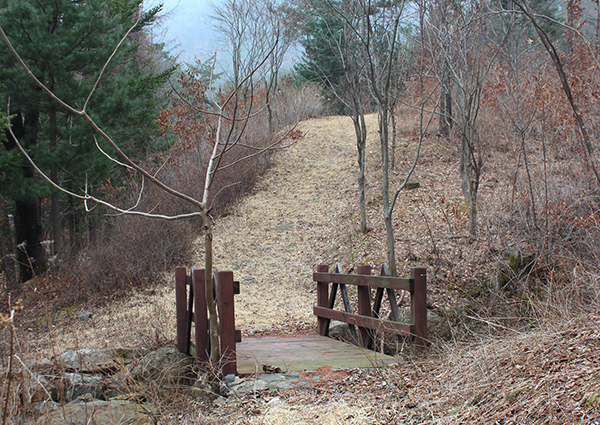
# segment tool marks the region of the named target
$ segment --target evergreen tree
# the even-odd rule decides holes
[[[138,18],[138,23],[130,39],[110,63],[96,92],[86,107],[101,126],[122,141],[128,150],[144,154],[149,141],[158,131],[153,121],[160,107],[156,91],[174,69],[154,63],[162,47],[144,43],[144,27],[151,24],[160,10],[160,6],[142,13],[140,0],[84,1],[55,0],[23,1],[4,0],[0,5],[0,24],[15,48],[39,80],[69,104],[85,105],[86,97],[116,45]],[[37,86],[18,64],[6,45],[0,46],[0,100],[5,106],[10,98],[10,124],[14,134],[32,157],[53,180],[71,188],[82,187],[85,180],[91,190],[97,190],[109,178],[116,179],[111,161],[96,150],[92,132],[83,121],[64,110]],[[46,263],[43,246],[42,200],[51,196],[53,236],[59,250],[64,205],[57,193],[35,176],[33,168],[19,153],[14,139],[7,133],[0,149],[0,193],[14,203],[15,242],[18,246],[17,258],[20,268],[19,279],[23,281],[45,270]],[[74,236],[77,215],[72,210],[70,236]],[[166,56],[158,56],[160,62]]]
[[[301,62],[295,66],[296,74],[304,81],[317,81],[328,91],[333,87],[338,87],[343,80],[344,69],[340,52],[344,49],[345,36],[344,34],[345,24],[339,16],[333,12],[330,6],[319,0],[307,1],[302,14],[304,21],[300,43],[304,50]],[[339,4],[335,0],[332,4]]]

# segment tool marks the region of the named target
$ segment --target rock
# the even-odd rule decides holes
[[[233,394],[240,396],[251,392],[266,391],[272,391],[285,390],[302,385],[306,385],[309,383],[306,380],[302,379],[299,373],[295,372],[291,373],[279,373],[263,374],[253,378],[242,378],[236,377],[234,381],[229,383],[225,382],[221,382],[221,395],[226,396]]]
[[[94,424],[111,425],[124,424],[156,425],[155,420],[148,414],[150,406],[124,400],[106,401],[95,400],[91,402],[84,402],[76,404],[68,404],[46,414],[38,419],[37,424],[42,425],[82,425]]]
[[[427,309],[427,316],[428,339],[437,338],[445,340],[450,340],[452,336],[448,321],[433,311],[434,310]],[[410,307],[403,307],[399,309],[400,322],[401,321],[405,323],[410,323]]]
[[[148,354],[150,350],[139,348],[115,348],[110,350],[110,353],[116,362],[125,365],[132,363],[136,358],[140,358]]]
[[[329,337],[343,341],[348,342],[355,345],[357,344],[356,338],[352,334],[350,330],[350,326],[348,323],[332,320],[329,327]]]
[[[218,396],[213,402],[214,404],[218,406],[222,406],[227,403],[227,399],[221,396]]]
[[[22,393],[30,394],[30,400],[32,403],[39,402],[44,402],[50,400],[59,400],[59,390],[56,381],[57,381],[56,377],[47,375],[40,375],[34,374],[34,376],[30,376],[25,385],[29,390]],[[62,391],[60,395],[62,396]]]
[[[81,314],[75,317],[77,318],[77,319],[81,321],[85,321],[92,318],[92,313],[90,312],[86,312]]]
[[[213,386],[209,380],[207,375],[203,375],[200,379],[196,380],[191,389],[193,396],[199,399],[203,399],[214,394]],[[234,377],[238,380],[240,378]],[[234,383],[234,380],[230,381]]]
[[[59,408],[60,404],[54,401],[48,400],[49,401],[36,402],[31,405],[32,410],[37,416],[41,416],[53,411]]]
[[[95,375],[87,375],[79,373],[65,373],[64,378],[67,390],[66,394],[66,398],[68,401],[72,401],[86,394],[90,394],[95,399],[99,399],[104,397],[104,393],[105,385],[103,376]]]
[[[100,349],[80,349],[78,350],[67,350],[55,358],[56,365],[65,370],[70,372],[85,373],[106,373],[116,370],[117,364],[109,351]]]
[[[117,397],[120,395],[129,393],[130,382],[128,380],[128,373],[125,371],[120,371],[115,374],[106,378],[104,382],[105,386],[104,396],[103,398],[107,400]]]
[[[131,378],[137,381],[155,381],[159,386],[176,384],[192,385],[194,376],[192,367],[194,362],[192,358],[174,348],[168,347],[164,347],[160,349],[150,353],[143,357],[138,364],[133,367],[129,366]]]

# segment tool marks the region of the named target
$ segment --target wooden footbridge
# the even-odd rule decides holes
[[[426,270],[422,268],[412,269],[410,278],[389,277],[384,264],[381,276],[372,276],[370,266],[360,266],[356,275],[342,273],[339,263],[330,274],[328,265],[319,265],[313,279],[317,285],[317,305],[312,309],[318,318],[318,334],[310,335],[277,337],[271,336],[241,338],[241,332],[235,329],[234,295],[240,292],[239,282],[234,281],[232,271],[216,271],[213,280],[215,290],[213,295],[217,304],[220,321],[219,337],[224,374],[245,375],[277,370],[286,371],[314,370],[320,367],[358,368],[377,367],[395,363],[397,358],[372,351],[374,340],[379,332],[392,333],[412,338],[416,354],[425,352],[427,337],[426,293]],[[194,355],[199,362],[208,361],[209,343],[207,311],[205,293],[205,270],[193,270],[188,276],[186,268],[176,268],[177,331],[179,351]],[[327,337],[331,319],[346,322],[358,345],[353,345]],[[396,291],[407,291],[411,298],[409,323],[401,323],[396,298]],[[357,285],[357,313],[352,308],[346,285]],[[380,312],[385,292],[389,301],[391,320],[381,319]],[[339,291],[343,304],[343,311],[336,308],[336,298]],[[194,345],[190,338],[194,328]]]

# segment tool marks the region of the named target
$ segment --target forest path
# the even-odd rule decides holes
[[[214,228],[214,260],[216,268],[233,270],[235,279],[241,282],[241,294],[236,296],[236,326],[247,334],[297,331],[311,327],[314,321],[312,307],[316,300],[312,275],[317,265],[331,248],[338,248],[338,236],[344,233],[340,226],[348,227],[352,225],[348,219],[357,197],[357,169],[354,127],[349,117],[326,117],[302,122],[297,128],[305,135],[298,143],[273,155],[269,169],[260,179],[254,190],[234,207],[231,214],[216,221]],[[203,239],[199,238],[197,245],[200,250],[195,256],[194,262],[199,268],[203,260]],[[376,128],[371,122],[370,128]]]

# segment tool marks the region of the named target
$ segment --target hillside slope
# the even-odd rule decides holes
[[[483,236],[475,243],[466,243],[467,213],[458,182],[456,148],[434,134],[426,139],[413,181],[420,183],[419,189],[403,193],[394,214],[399,272],[404,275],[415,265],[428,266],[429,306],[452,323],[449,342],[434,338],[428,358],[403,357],[398,366],[379,371],[322,372],[321,381],[309,388],[299,388],[280,394],[258,393],[229,398],[226,403],[204,410],[191,403],[187,412],[164,412],[161,423],[335,424],[339,423],[374,424],[390,423],[475,424],[600,423],[600,324],[597,316],[547,320],[516,331],[520,319],[509,314],[491,321],[465,312],[464,299],[474,298],[480,311],[503,308],[503,298],[487,304],[477,299],[472,288],[479,290],[497,256],[505,254],[501,239]],[[358,233],[357,166],[352,121],[346,117],[327,117],[302,122],[298,128],[305,136],[287,150],[274,153],[271,165],[252,193],[215,222],[214,235],[215,267],[232,270],[242,289],[236,300],[237,327],[246,335],[314,332],[316,322],[311,311],[316,299],[312,277],[316,264],[341,262],[344,270],[367,263],[377,269],[385,259],[384,231],[381,217],[377,117],[371,114],[366,122],[369,130],[367,176],[368,234]],[[151,288],[123,302],[93,307],[91,319],[83,321],[73,318],[87,307],[75,307],[48,318],[38,314],[18,321],[19,351],[29,357],[51,356],[68,347],[158,346],[175,342],[175,301],[173,276],[168,277],[168,285]],[[498,161],[488,164],[481,183],[481,225],[492,219],[506,175],[500,153]],[[413,161],[416,143],[414,119],[400,123],[396,169],[392,174],[392,186],[398,184]],[[202,266],[202,240],[191,264]]]

